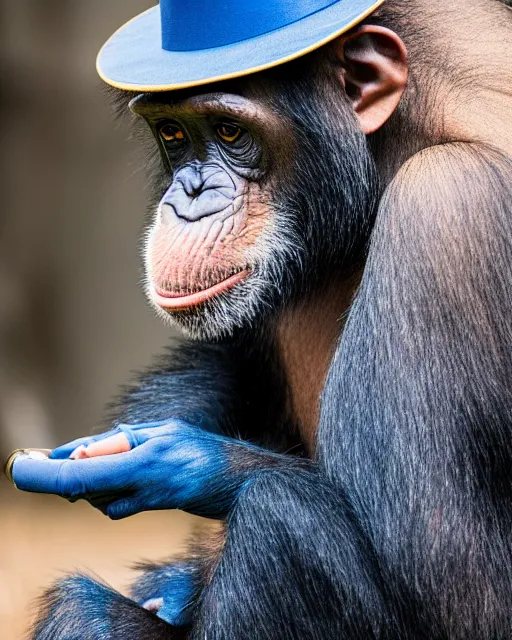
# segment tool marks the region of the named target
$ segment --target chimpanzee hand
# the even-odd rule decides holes
[[[194,613],[202,586],[203,581],[200,570],[196,563],[178,562],[171,564],[143,568],[146,572],[131,586],[131,597],[141,606],[153,612],[159,617],[173,626],[179,627],[188,626],[192,623]]]
[[[76,441],[57,449],[48,460],[34,460],[23,454],[15,460],[12,472],[14,483],[21,490],[60,495],[72,501],[84,498],[112,519],[120,519],[146,510],[169,509],[181,509],[199,515],[215,518],[224,518],[231,508],[241,488],[256,470],[275,465],[282,457],[250,444],[207,432],[179,420],[172,420],[164,423],[149,423],[133,426],[123,425],[102,435]],[[122,453],[82,459],[62,459],[79,446],[115,436],[120,433],[124,434],[132,448]]]

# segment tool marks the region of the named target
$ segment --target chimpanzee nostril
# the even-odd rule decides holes
[[[204,182],[202,179],[196,184],[191,184],[183,183],[184,190],[187,195],[192,198],[196,198],[202,193],[204,186]]]

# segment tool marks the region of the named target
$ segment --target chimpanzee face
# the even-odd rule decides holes
[[[292,114],[279,96],[284,94],[281,88],[271,99],[271,92],[256,89],[258,82],[253,81],[240,93],[217,92],[176,97],[172,94],[144,94],[132,100],[131,109],[146,119],[159,145],[169,182],[159,204],[147,237],[146,256],[147,294],[153,306],[175,321],[192,337],[212,339],[232,334],[236,329],[256,325],[264,316],[273,313],[321,275],[318,265],[336,261],[344,254],[343,247],[333,246],[343,234],[343,188],[336,183],[340,179],[335,150],[341,136],[341,149],[353,141],[344,131],[347,116],[331,129],[312,112],[313,100],[305,112],[303,103]],[[352,137],[357,128],[351,119],[350,126]]]
[[[269,204],[271,198],[270,159],[265,137],[270,136],[275,144],[288,145],[286,135],[280,122],[274,115],[240,96],[225,94],[206,94],[191,97],[179,102],[158,102],[158,96],[140,96],[131,108],[146,118],[160,146],[162,157],[170,175],[170,183],[160,202],[148,237],[146,259],[148,294],[152,303],[167,312],[186,328],[197,324],[199,316],[207,316],[216,324],[226,325],[225,316],[243,317],[252,303],[261,282],[262,254],[271,237],[272,215]]]

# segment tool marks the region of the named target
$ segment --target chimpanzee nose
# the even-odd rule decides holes
[[[200,195],[204,186],[204,180],[202,176],[201,166],[191,164],[185,168],[180,176],[180,181],[186,194],[190,197],[194,198]]]
[[[160,218],[166,224],[171,223],[174,216],[190,222],[194,222],[208,216],[218,214],[234,204],[237,192],[237,187],[233,178],[222,166],[212,163],[204,165],[192,163],[183,167],[175,174],[173,182],[163,198],[160,207]]]

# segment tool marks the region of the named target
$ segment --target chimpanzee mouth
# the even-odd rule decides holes
[[[247,278],[251,271],[248,267],[234,273],[228,277],[204,289],[185,294],[181,292],[170,291],[151,283],[151,299],[160,307],[167,310],[177,310],[184,309],[196,306],[232,288]]]

